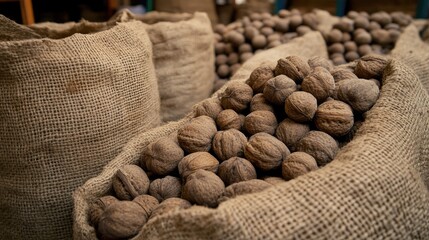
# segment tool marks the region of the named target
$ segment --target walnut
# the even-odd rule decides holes
[[[372,42],[372,38],[371,34],[365,31],[363,31],[355,35],[354,40],[358,45],[362,45],[369,44]]]
[[[241,132],[235,129],[231,129],[224,131],[219,131],[215,136],[213,140],[213,150],[220,161],[223,161],[233,157],[239,156],[240,157],[244,155],[244,148],[247,142],[247,137]]]
[[[196,152],[190,154],[186,156],[179,162],[178,169],[179,173],[182,177],[182,179],[186,180],[189,175],[195,172],[200,169],[209,170],[207,171],[217,172],[219,164],[218,160],[208,152]]]
[[[266,85],[263,91],[263,92],[265,99],[266,99],[274,104],[279,105],[283,105],[287,97],[291,94],[297,90],[297,88],[296,84],[293,80],[288,77],[284,75],[279,75],[267,81]]]
[[[261,21],[257,20],[252,22],[252,26],[259,30],[263,25],[263,23]]]
[[[359,49],[358,48],[355,42],[353,41],[348,41],[344,43],[345,50],[348,52],[355,52]]]
[[[113,196],[104,196],[102,197],[101,197],[91,205],[89,213],[89,216],[90,222],[93,226],[97,226],[101,216],[107,207],[112,204],[120,200],[118,200],[118,199]]]
[[[355,60],[359,59],[359,57],[360,57],[358,53],[354,51],[350,51],[345,54],[345,59],[349,62],[351,62]]]
[[[401,34],[401,31],[399,30],[394,29],[390,29],[388,30],[389,36],[390,38],[392,43],[395,43],[399,38]]]
[[[255,36],[254,36],[251,41],[252,43],[252,47],[253,45],[254,49],[260,49],[264,48],[267,44],[267,40],[265,36],[260,34]]]
[[[335,83],[337,83],[344,80],[354,79],[358,79],[358,78],[352,71],[341,67],[337,67],[330,72],[334,79]]]
[[[267,39],[269,42],[280,41],[281,37],[281,35],[276,33],[274,34],[272,34],[267,37]]]
[[[347,14],[347,18],[348,17],[351,19],[355,19],[360,16],[358,12],[351,10],[353,11],[349,11]]]
[[[329,97],[330,97],[335,89],[335,82],[333,77],[328,70],[322,67],[317,67],[306,77],[305,77],[301,85],[301,89],[306,92],[310,93],[316,98],[319,103],[325,101]]]
[[[217,116],[223,109],[218,98],[209,98],[205,100],[195,106],[195,112],[197,117],[203,115],[208,116],[214,119],[216,119]]]
[[[273,186],[273,185],[262,180],[258,179],[251,179],[253,180],[249,180],[236,183],[232,184],[225,188],[225,190],[223,194],[219,199],[219,203],[223,202],[241,195],[255,193],[260,192]]]
[[[351,34],[347,32],[343,32],[342,38],[342,42],[344,42],[351,41],[352,39]]]
[[[358,47],[358,53],[362,56],[364,56],[372,53],[372,49],[370,45],[366,44],[364,45],[362,45]]]
[[[244,155],[245,153],[245,158],[249,160],[252,164],[261,169],[266,171],[278,168],[281,164],[281,163],[290,153],[289,149],[287,148],[285,144],[276,138],[266,133],[257,133],[251,137],[246,145]]]
[[[149,186],[150,181],[147,175],[143,169],[136,165],[126,165],[118,169],[112,181],[112,185],[117,197],[122,200],[131,200],[140,195],[147,193]]]
[[[264,93],[259,93],[255,95],[254,95],[251,101],[250,106],[250,110],[251,112],[256,111],[269,111],[274,113],[274,109],[272,105],[266,99],[263,94]]]
[[[302,138],[298,143],[296,149],[301,152],[305,152],[315,158],[318,165],[320,167],[325,165],[332,161],[336,154],[338,150],[338,144],[335,139],[328,134],[321,131],[310,131],[307,135]]]
[[[296,30],[296,31],[300,37],[301,36],[302,36],[309,32],[313,31],[312,30],[310,27],[303,25],[299,26]]]
[[[295,29],[299,26],[302,25],[303,20],[301,15],[294,15],[289,18],[289,25],[291,29]]]
[[[188,201],[184,199],[173,197],[174,198],[169,198],[160,203],[152,212],[150,219],[152,219],[156,217],[164,214],[178,211],[189,208],[193,205]]]
[[[278,185],[286,182],[283,178],[279,177],[273,177],[269,176],[271,177],[265,177],[263,180],[266,182],[271,184],[272,185]]]
[[[340,65],[345,64],[347,63],[343,55],[341,53],[340,55],[336,57],[332,57],[332,61],[335,66],[336,66]]]
[[[318,168],[316,160],[310,155],[304,152],[295,152],[291,154],[283,161],[282,166],[282,175],[284,179],[289,180],[293,179],[297,177],[305,174],[311,171],[317,170]]]
[[[227,64],[228,58],[226,55],[222,54],[218,55],[217,55],[215,59],[215,64],[218,66],[222,65]]]
[[[245,37],[250,40],[258,34],[258,30],[254,27],[250,26],[246,27],[245,26],[244,33]]]
[[[239,62],[239,55],[236,53],[230,53],[228,56],[228,58],[227,62],[230,66],[231,65],[235,64]]]
[[[338,84],[337,97],[340,100],[350,105],[352,109],[360,113],[368,111],[375,103],[377,101],[379,94],[379,89],[377,85],[372,81],[361,79],[354,79],[347,81],[343,81]]]
[[[235,46],[239,46],[239,45],[244,43],[245,41],[245,39],[243,35],[236,31],[230,31],[224,35],[224,37],[227,41],[231,43]]]
[[[231,74],[233,75],[240,69],[241,65],[240,63],[235,63],[237,64],[233,64],[230,68]]]
[[[387,65],[388,61],[385,57],[377,55],[368,55],[363,57],[358,61],[358,62],[356,66],[355,73],[359,78],[372,79],[370,78],[381,79],[384,69]]]
[[[219,113],[219,114],[216,119],[217,126],[222,130],[235,129],[240,130],[242,126],[242,124],[241,120],[239,116],[234,110],[230,109],[226,109]]]
[[[143,208],[137,201],[118,201],[108,206],[103,213],[100,218],[98,229],[102,239],[124,239],[131,238],[136,235],[147,221],[151,211],[148,212],[151,208],[156,206],[156,204],[149,204],[149,207]]]
[[[381,29],[381,25],[378,23],[374,21],[370,21],[370,23],[368,27],[369,32],[370,31],[378,29]]]
[[[223,182],[215,173],[200,169],[195,172],[187,177],[187,181],[183,188],[182,197],[190,202],[210,207],[215,207],[219,204],[217,202],[219,198],[223,193],[225,189],[225,186]]]
[[[331,45],[328,48],[328,52],[332,54],[333,53],[339,53],[343,54],[345,52],[345,48],[343,44],[341,43],[335,43]]]
[[[164,201],[166,199],[174,197],[180,197],[181,193],[181,183],[180,179],[172,176],[166,176],[166,177],[153,180],[150,185],[149,190],[149,194],[154,197],[160,202]]]
[[[218,174],[219,176],[227,186],[234,183],[247,180],[256,179],[257,177],[256,169],[254,167],[249,161],[243,158],[237,157],[232,157],[225,161],[220,164],[219,167]]]
[[[383,46],[390,44],[393,42],[389,32],[387,30],[383,29],[377,29],[371,31],[371,35],[374,42]]]
[[[288,32],[289,28],[289,19],[277,19],[276,18],[275,23],[274,29],[279,32],[284,33]]]
[[[238,51],[241,55],[241,53],[249,52],[253,52],[252,46],[249,44],[246,43],[241,45],[240,46],[238,50]]]
[[[250,18],[252,21],[261,20],[262,18],[260,13],[254,12],[250,14]]]
[[[342,41],[342,37],[343,35],[341,31],[337,29],[333,29],[328,33],[327,38],[328,42],[333,43],[338,43]]]
[[[185,151],[189,153],[201,151],[210,151],[212,139],[217,131],[216,125],[214,120],[207,116],[200,116],[193,119],[187,124],[178,130],[178,136],[177,136],[179,144]]]
[[[252,88],[254,93],[262,93],[266,85],[267,81],[274,77],[274,73],[270,67],[261,66],[263,67],[259,67],[252,71],[247,83]]]
[[[149,195],[140,195],[133,200],[133,202],[136,202],[144,211],[145,213],[140,217],[144,217],[147,220],[150,216],[153,210],[159,205],[159,201],[154,197]]]
[[[163,176],[168,174],[173,171],[174,171],[180,161],[184,156],[184,152],[181,148],[176,141],[169,137],[163,137],[151,143],[147,146],[143,152],[142,163],[146,168],[149,171],[155,174]]]
[[[331,63],[328,60],[328,59],[322,57],[316,56],[317,57],[310,58],[308,61],[308,63],[311,68],[312,69],[316,67],[322,67],[330,71],[331,71],[333,67]]]
[[[310,127],[308,124],[296,122],[288,118],[286,118],[279,124],[277,128],[275,133],[276,137],[286,145],[291,151],[295,151],[295,147],[296,143],[300,140],[310,131]]]
[[[381,26],[384,26],[392,22],[392,17],[387,13],[383,11],[379,11],[381,12],[378,12],[371,14],[370,19],[372,21],[378,22]]]
[[[267,37],[275,32],[274,31],[272,28],[268,27],[263,27],[262,29],[261,27],[260,33],[265,36]]]
[[[224,50],[225,54],[229,54],[235,51],[234,50],[234,49],[231,43],[227,43],[226,45],[225,43]]]
[[[225,49],[225,44],[222,42],[217,42],[217,44],[216,42],[214,46],[215,50],[215,53],[218,54],[223,54]]]
[[[236,112],[240,112],[246,109],[251,100],[253,96],[253,92],[252,88],[248,85],[244,83],[237,83],[236,81],[236,83],[229,85],[225,90],[221,97],[221,104],[224,109],[232,109],[236,111]]]
[[[297,122],[308,122],[312,120],[317,109],[317,100],[312,94],[302,91],[298,91],[293,93],[286,99],[285,106],[285,112],[287,113],[288,117]]]
[[[353,126],[354,121],[354,117],[352,109],[349,105],[341,101],[334,100],[330,100],[323,103],[319,106],[316,112],[315,117],[315,124],[318,129],[327,133],[335,137],[339,137],[344,135],[348,133]]]
[[[401,26],[408,26],[413,20],[411,16],[402,12],[392,12],[390,14],[392,18],[392,22],[400,25]]]
[[[333,28],[339,29],[340,31],[345,32],[352,32],[354,29],[354,21],[346,17],[342,18],[338,21],[338,22],[333,25]]]
[[[310,67],[306,61],[300,57],[296,56],[288,56],[288,57],[280,59],[279,59],[274,71],[276,76],[283,74],[289,77],[297,83],[299,83],[309,74],[311,70]]]
[[[277,126],[277,121],[276,117],[273,112],[267,111],[254,111],[247,115],[244,122],[244,128],[248,133],[252,135],[261,132],[265,132],[269,134],[273,135]]]
[[[279,40],[275,40],[277,41],[273,41],[268,44],[267,48],[273,48],[281,45],[283,43]]]
[[[318,16],[313,13],[307,13],[305,14],[304,14],[302,18],[303,18],[303,24],[304,24],[310,27],[311,29],[316,30],[318,26],[319,22]]]
[[[354,19],[354,24],[355,28],[359,28],[368,29],[368,28],[370,24],[369,19],[365,17],[361,16],[359,16]]]
[[[224,64],[222,65],[220,65],[217,70],[217,75],[221,78],[225,78],[230,74],[230,70],[228,65]]]

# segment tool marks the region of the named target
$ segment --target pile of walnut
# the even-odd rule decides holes
[[[394,45],[405,27],[409,25],[413,20],[411,16],[401,12],[393,12],[389,14],[383,11],[374,13],[370,15],[365,12],[360,12],[350,11],[346,17],[341,18],[339,22],[334,25],[333,28],[325,37],[328,44],[328,50],[330,54],[330,59],[337,65],[353,61],[362,56],[373,53],[380,54],[387,54],[393,49]]]
[[[90,212],[90,220],[97,229],[100,237],[107,239],[119,239],[133,237],[148,220],[160,215],[188,208],[193,204],[216,208],[219,203],[243,194],[258,192],[322,167],[332,161],[341,146],[350,141],[357,128],[362,124],[365,114],[375,103],[379,95],[380,81],[387,61],[383,56],[364,56],[354,67],[347,66],[333,67],[328,60],[316,57],[306,61],[296,56],[290,56],[279,60],[275,69],[260,67],[254,70],[246,83],[238,82],[229,84],[219,99],[213,98],[204,101],[195,108],[196,117],[171,136],[161,138],[147,146],[140,161],[141,167],[136,165],[126,165],[118,170],[112,182],[113,190],[116,196],[104,196],[94,203]]]
[[[214,29],[215,35],[216,70],[219,78],[226,79],[234,74],[242,64],[260,50],[272,48],[287,42],[296,37],[301,36],[310,31],[316,29],[318,22],[315,13],[311,13],[301,14],[299,10],[294,9],[290,11],[286,10],[281,10],[276,16],[269,13],[253,13],[248,17],[243,18],[226,26],[222,24],[216,25]]]

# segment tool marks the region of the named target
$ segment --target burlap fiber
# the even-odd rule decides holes
[[[418,31],[417,27],[413,25],[409,25],[400,36],[394,48],[391,53],[392,56],[399,59],[403,62],[415,72],[424,86],[427,92],[429,93],[429,43],[425,43],[421,38]]]
[[[111,162],[105,167],[103,172],[98,176],[89,180],[82,186],[77,189],[74,193],[74,239],[96,239],[95,229],[88,224],[88,213],[89,205],[99,197],[107,194],[111,188],[111,180],[117,169],[123,165],[138,162],[145,147],[153,141],[176,131],[194,116],[194,112],[191,112],[184,118],[177,122],[173,122],[145,133],[136,136],[125,146],[123,151]],[[228,85],[235,81],[245,82],[251,73],[251,68],[276,62],[278,57],[284,57],[293,54],[297,54],[307,58],[315,56],[323,56],[327,57],[326,45],[320,33],[314,32],[307,34],[288,43],[258,54],[246,62],[243,66],[237,73],[240,77],[236,77],[227,84],[212,96],[213,98],[218,96]],[[208,238],[213,235],[207,235]]]
[[[116,16],[116,20],[125,21],[136,19],[140,19],[154,24],[146,25],[146,29],[153,45],[154,61],[158,80],[161,102],[161,113],[164,122],[179,120],[191,111],[193,105],[210,96],[212,92],[215,77],[214,52],[214,40],[213,33],[209,19],[205,13],[196,13],[190,16],[187,14],[182,14],[154,13],[147,16],[137,16],[124,11],[120,16]],[[172,19],[176,22],[163,21]],[[182,18],[184,21],[177,21]]]
[[[152,57],[152,50],[149,38],[140,21],[121,23],[111,29],[90,35],[76,34],[67,38],[56,40],[47,38],[0,42],[0,192],[0,239],[72,239],[72,192],[90,178],[99,174],[104,166],[120,153],[124,144],[137,134],[159,125],[160,121],[159,113],[160,107],[158,89]]]
[[[59,39],[67,37],[72,35],[76,33],[87,34],[95,33],[101,31],[105,30],[114,25],[109,26],[107,22],[90,22],[84,19],[78,22],[57,23],[51,22],[45,22],[33,24],[28,27],[32,29],[41,36],[53,39]]]
[[[0,41],[9,41],[13,40],[18,41],[16,40],[36,39],[41,38],[41,36],[27,27],[23,25],[17,24],[16,22],[12,21],[3,15],[0,14]]]

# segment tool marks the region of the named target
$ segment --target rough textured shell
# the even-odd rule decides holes
[[[255,111],[248,114],[245,118],[244,125],[244,129],[250,134],[252,135],[260,132],[264,132],[273,135],[277,126],[277,121],[276,117],[273,112],[267,111]]]
[[[219,165],[218,176],[222,179],[226,186],[235,183],[249,180],[257,178],[256,170],[252,164],[247,160],[243,158],[237,157],[233,157],[223,162]]]
[[[295,121],[300,122],[308,122],[312,120],[314,116],[317,109],[317,100],[312,94],[302,91],[298,91],[293,93],[286,99],[285,106],[285,112],[287,113],[288,117]]]
[[[222,197],[220,198],[219,199],[219,203],[238,196],[241,195],[253,193],[260,192],[268,188],[273,186],[273,185],[262,180],[258,179],[251,179],[253,180],[244,181],[232,184],[227,187]]]
[[[290,154],[290,152],[286,145],[276,138],[266,133],[257,133],[251,137],[246,145],[245,150],[245,158],[249,160],[253,165],[263,170],[271,170],[276,168],[280,166],[282,161]]]
[[[306,61],[300,57],[296,56],[288,56],[288,57],[280,59],[279,59],[274,71],[276,76],[279,75],[283,74],[287,76],[293,80],[297,83],[299,83],[308,75],[310,71],[310,67]]]
[[[181,183],[180,179],[172,176],[166,176],[166,177],[153,180],[150,185],[149,190],[149,194],[154,197],[160,202],[164,201],[166,199],[176,197],[180,197],[181,195]]]
[[[221,97],[221,104],[224,109],[232,109],[236,111],[236,112],[240,112],[246,109],[251,100],[253,96],[253,92],[252,88],[248,85],[244,83],[234,83],[227,87]]]
[[[147,193],[150,183],[149,179],[147,175],[143,169],[136,165],[126,165],[118,169],[112,181],[112,185],[117,197],[122,200],[131,200],[140,195]]]
[[[298,142],[297,147],[297,151],[305,152],[315,158],[318,165],[320,167],[325,165],[332,161],[336,154],[338,150],[338,144],[335,139],[328,134],[321,131],[311,131]]]
[[[201,151],[210,151],[212,139],[217,131],[216,125],[214,120],[207,116],[200,116],[192,119],[190,123],[186,124],[185,126],[178,130],[178,140],[179,144],[185,151],[189,153]]]
[[[269,67],[264,66],[260,67],[259,67],[252,71],[252,72],[248,80],[248,85],[253,89],[254,93],[261,93],[265,87],[266,83],[269,79],[273,78],[274,76],[273,70]]]
[[[315,124],[318,129],[329,134],[334,137],[338,137],[346,135],[350,130],[353,126],[354,122],[354,117],[352,109],[349,105],[341,101],[334,100],[330,100],[321,104],[318,108],[315,115]]]
[[[218,127],[222,130],[233,129],[237,129],[237,130],[241,129],[242,125],[242,122],[238,113],[231,109],[226,109],[219,113],[219,114],[216,119],[216,123]]]
[[[388,60],[384,57],[377,55],[366,55],[368,56],[363,56],[358,62],[355,69],[355,73],[357,77],[362,78],[369,79],[373,78],[377,79],[381,79],[384,69],[386,66],[388,62]]]
[[[153,210],[159,205],[159,201],[154,197],[149,195],[140,195],[133,200],[133,202],[135,202],[144,210],[144,214],[140,217],[146,218],[144,219],[148,220]]]
[[[229,129],[229,130],[217,132],[213,140],[213,150],[220,161],[226,160],[232,157],[240,157],[244,155],[244,148],[247,142],[247,137],[241,132],[235,129]]]
[[[318,168],[316,160],[310,155],[304,152],[294,152],[289,155],[282,164],[282,175],[285,180],[290,180],[302,175],[303,175],[311,171],[317,170]]]
[[[337,83],[343,80],[355,79],[359,79],[358,78],[351,70],[339,67],[337,67],[330,72],[332,76],[334,79],[335,83]]]
[[[319,56],[315,56],[315,57],[309,59],[308,62],[309,65],[312,69],[316,67],[322,67],[328,70],[328,71],[332,70],[333,66],[332,65],[329,61],[328,59]]]
[[[195,172],[200,169],[209,170],[207,171],[217,172],[219,164],[218,160],[208,152],[196,152],[190,154],[186,156],[179,162],[178,167],[179,174],[181,175],[184,180],[186,180],[189,175]]]
[[[109,205],[118,201],[118,199],[117,199],[113,196],[107,195],[109,196],[104,196],[99,198],[97,201],[92,204],[90,209],[89,211],[89,215],[90,221],[93,226],[97,226],[99,221],[102,214]]]
[[[372,81],[360,79],[355,79],[348,81],[343,81],[338,84],[337,97],[340,100],[350,105],[355,111],[360,112],[365,112],[369,110],[376,102],[378,98],[379,94],[379,89],[376,83]]]
[[[293,80],[288,77],[284,75],[279,75],[267,81],[267,82],[263,92],[265,98],[272,103],[278,105],[283,105],[288,96],[297,90],[297,88],[296,84]]]
[[[287,118],[281,122],[278,126],[276,130],[276,137],[286,145],[291,151],[295,151],[295,146],[299,140],[300,140],[310,131],[310,127],[309,124],[296,122],[288,118]]]
[[[254,96],[251,101],[250,106],[250,110],[251,112],[260,110],[274,112],[274,109],[270,102],[264,97],[263,93],[259,93],[255,95]]]
[[[182,148],[178,144],[175,140],[170,137],[163,137],[152,143],[147,146],[143,153],[142,161],[147,170],[161,176],[166,175],[173,171],[177,166],[180,161],[184,156],[184,152]]]
[[[217,175],[212,172],[200,169],[198,170],[187,178],[187,181],[183,188],[182,197],[190,202],[210,207],[215,207],[219,204],[217,202],[219,198],[223,193],[225,189],[225,186],[223,182]]]
[[[322,67],[316,67],[308,76],[304,78],[301,86],[301,90],[311,93],[315,97],[319,103],[324,101],[333,94],[333,92],[335,89],[335,83],[334,79],[328,70]]]
[[[223,109],[218,98],[210,98],[203,101],[195,107],[195,110],[196,116],[200,116],[205,115],[210,117],[214,119],[216,119],[217,116]]]

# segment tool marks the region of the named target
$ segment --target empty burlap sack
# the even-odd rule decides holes
[[[153,45],[154,61],[157,75],[161,101],[161,113],[163,121],[173,121],[181,118],[191,111],[193,105],[210,96],[213,88],[213,83],[215,78],[214,49],[214,38],[210,21],[205,13],[195,13],[190,19],[188,15],[179,14],[179,17],[183,17],[183,21],[177,21],[177,14],[174,22],[166,22],[162,19],[174,18],[174,14],[169,14],[173,17],[165,17],[166,13],[161,16],[155,13],[143,18],[146,22],[158,22],[154,24],[146,25],[146,29]],[[135,18],[140,19],[136,15]]]
[[[429,93],[429,43],[424,43],[420,36],[418,30],[415,25],[411,25],[406,27],[404,31],[400,36],[394,48],[391,53],[392,56],[399,59],[403,62],[409,67],[417,74],[424,86],[427,92]]]
[[[111,180],[117,169],[126,164],[137,163],[142,155],[143,149],[150,143],[157,139],[167,135],[176,131],[186,123],[195,115],[192,111],[184,118],[179,121],[170,123],[161,127],[152,130],[146,133],[138,135],[124,147],[124,150],[113,161],[108,164],[100,175],[87,181],[84,185],[77,189],[74,194],[74,201],[75,205],[74,212],[74,239],[96,239],[96,234],[94,228],[88,224],[88,213],[89,205],[99,197],[107,194],[111,188]],[[251,68],[266,64],[274,64],[279,57],[284,57],[293,54],[299,54],[304,57],[309,58],[315,56],[322,56],[327,57],[327,52],[325,43],[320,33],[311,32],[284,45],[259,53],[245,63],[243,67],[236,74],[240,74],[241,78],[237,77],[229,82],[240,81],[245,81],[249,76],[251,72]],[[223,88],[212,96],[216,97],[225,89]]]
[[[152,50],[150,41],[142,23],[136,22],[122,23],[108,30],[89,35],[77,34],[67,38],[56,40],[46,38],[32,40],[0,42],[0,200],[0,239],[67,239],[72,237],[72,191],[90,178],[99,174],[104,166],[120,153],[124,144],[137,134],[157,126],[160,124],[159,112],[160,107],[158,89],[152,57]]]

